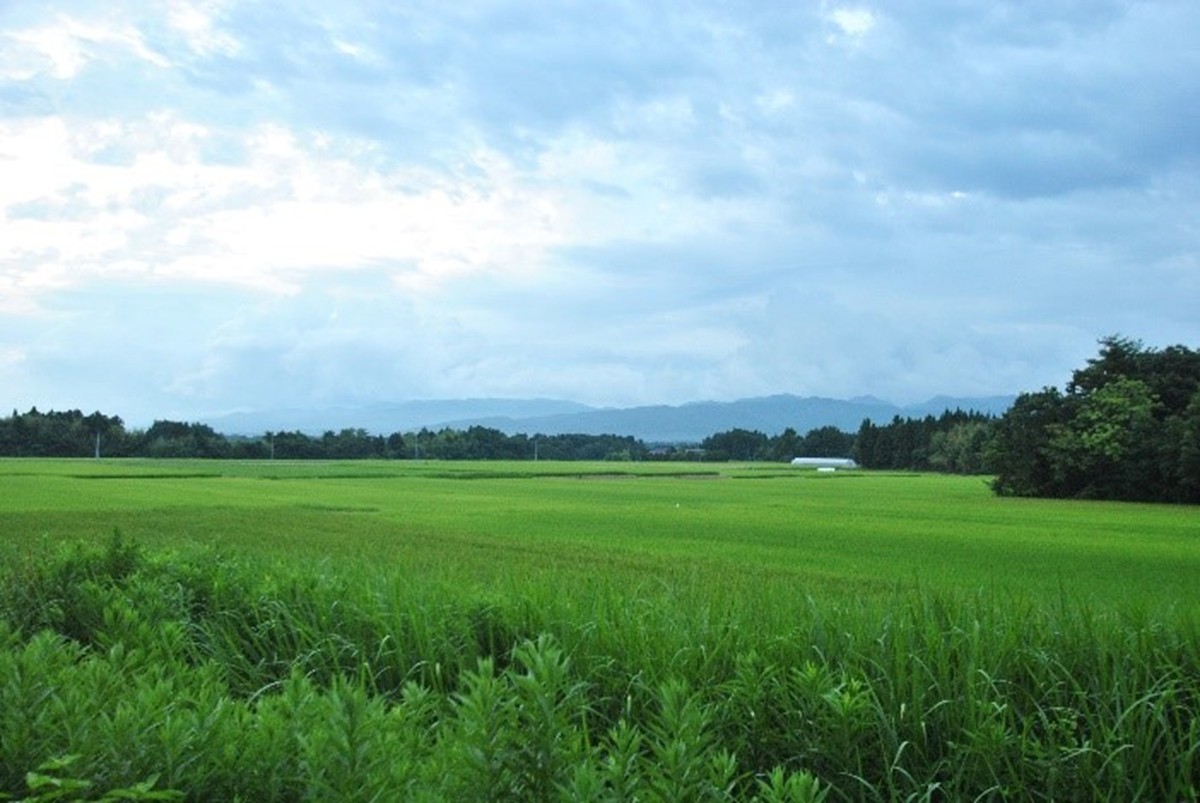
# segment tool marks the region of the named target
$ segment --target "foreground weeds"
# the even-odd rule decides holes
[[[686,606],[667,587],[641,597],[602,586],[568,590],[533,585],[525,598],[490,598],[380,571],[338,572],[213,552],[148,554],[116,533],[106,547],[34,551],[9,562],[0,583],[0,796],[22,799],[677,801],[960,800],[1193,800],[1200,792],[1200,640],[1195,619],[1181,614],[1098,613],[1063,603],[1051,610],[1018,600],[905,593],[883,606],[797,598],[777,601],[789,624],[736,606],[722,612]]]

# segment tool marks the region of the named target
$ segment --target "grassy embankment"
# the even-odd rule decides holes
[[[1078,799],[1189,798],[1200,784],[1200,540],[1200,512],[1192,508],[996,499],[979,478],[800,472],[788,468],[655,465],[0,461],[0,550],[6,569],[0,638],[0,791],[26,795],[26,773],[48,759],[79,756],[51,775],[87,779],[96,794],[156,776],[156,788],[184,790],[190,799],[327,799],[331,797],[457,799],[791,799],[1017,798]]]

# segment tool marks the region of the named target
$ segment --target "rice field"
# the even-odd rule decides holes
[[[32,799],[66,790],[77,799],[298,800],[1191,800],[1200,789],[1200,513],[1196,508],[995,498],[980,478],[853,472],[821,473],[774,465],[372,462],[8,461],[0,462],[0,794]]]

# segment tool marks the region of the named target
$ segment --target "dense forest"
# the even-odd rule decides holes
[[[1177,344],[1163,349],[1147,348],[1139,341],[1115,335],[1101,339],[1099,354],[1073,373],[1063,392],[1053,386],[1020,395],[1005,414],[997,419],[971,412],[948,411],[938,418],[900,419],[882,426],[864,420],[854,443],[854,456],[866,468],[923,470],[993,474],[993,488],[999,495],[1200,503],[1200,352]]]
[[[463,430],[447,428],[377,436],[357,427],[314,436],[298,431],[267,432],[258,437],[225,436],[205,424],[160,420],[145,430],[127,430],[121,418],[97,412],[87,416],[77,410],[42,413],[35,408],[0,420],[0,457],[119,457],[265,459],[476,459],[625,460],[646,458],[651,451],[636,438],[612,435],[508,435],[496,429],[476,426]]]
[[[159,420],[146,430],[127,430],[119,417],[95,413],[88,416],[77,410],[42,413],[35,408],[0,420],[0,457],[139,457],[162,458],[288,459],[592,460],[628,460],[787,461],[796,456],[847,457],[852,453],[855,436],[832,427],[817,428],[802,436],[791,428],[774,437],[741,428],[713,435],[698,444],[648,444],[632,436],[575,434],[545,435],[509,434],[484,426],[374,435],[363,429],[346,429],[315,436],[296,431],[268,432],[253,438],[222,435],[206,424]]]
[[[1000,495],[1092,498],[1200,503],[1200,352],[1181,346],[1151,349],[1134,340],[1112,335],[1101,340],[1099,355],[1075,372],[1063,392],[1053,387],[1022,394],[1001,418],[973,411],[947,410],[939,417],[901,418],[880,424],[865,419],[856,434],[826,425],[802,435],[790,428],[774,436],[739,428],[711,435],[698,444],[649,444],[628,435],[512,435],[482,426],[377,435],[360,428],[314,436],[297,431],[268,432],[259,437],[226,436],[203,424],[161,420],[144,430],[127,430],[120,417],[79,411],[14,413],[0,420],[0,457],[185,457],[247,459],[411,459],[787,461],[796,456],[854,458],[864,468],[994,475],[993,488]]]
[[[994,423],[989,449],[995,491],[1003,495],[1200,503],[1200,352],[1176,345],[1161,350],[1146,348],[1138,341],[1114,336],[1102,339],[1099,355],[1074,373],[1064,392],[1052,387],[1019,396],[1008,412]]]
[[[854,440],[853,454],[858,463],[866,468],[941,472],[967,474],[987,473],[989,466],[987,451],[994,418],[974,411],[947,410],[939,417],[909,418],[895,417],[889,424],[877,425],[868,419],[864,421]]]
[[[553,435],[511,435],[483,426],[374,435],[362,429],[346,429],[315,436],[296,431],[269,432],[254,438],[221,435],[206,424],[159,420],[146,430],[127,430],[119,417],[95,413],[87,416],[77,410],[43,413],[35,409],[0,420],[0,457],[104,457],[290,459],[676,460],[788,462],[794,457],[855,457],[862,466],[870,468],[980,473],[987,469],[984,453],[992,418],[976,412],[947,411],[939,418],[899,418],[881,426],[865,420],[857,435],[826,425],[802,435],[790,427],[776,436],[739,428],[713,434],[697,444],[650,444],[629,436],[573,434]]]

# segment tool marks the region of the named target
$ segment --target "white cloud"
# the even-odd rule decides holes
[[[0,257],[14,259],[23,254],[40,255],[27,273],[44,276],[73,274],[82,282],[119,258],[149,275],[283,288],[296,282],[297,272],[338,270],[373,263],[393,263],[407,286],[435,283],[456,275],[487,270],[527,271],[537,265],[544,250],[563,241],[571,226],[564,224],[559,191],[530,182],[502,155],[485,149],[466,155],[459,173],[446,175],[419,168],[380,169],[344,156],[342,149],[357,155],[358,144],[294,132],[278,125],[261,126],[240,137],[237,146],[245,154],[236,164],[207,162],[203,150],[215,139],[230,135],[165,114],[140,120],[106,121],[69,126],[63,119],[0,122],[0,153],[8,180],[0,188],[0,213],[9,219]],[[92,161],[111,147],[122,151],[116,163]]]
[[[845,36],[860,37],[868,33],[876,25],[876,17],[871,11],[860,8],[836,8],[828,14],[827,18],[835,24]]]
[[[0,77],[11,80],[27,80],[43,73],[62,81],[74,78],[93,61],[108,58],[109,52],[128,52],[140,60],[163,68],[171,65],[163,54],[148,46],[141,32],[130,24],[121,25],[103,21],[87,21],[60,14],[51,25],[6,32],[4,36],[11,44],[3,49],[7,54],[0,57]]]
[[[23,362],[26,356],[23,350],[15,348],[0,349],[0,368],[7,368]]]
[[[844,0],[807,4],[628,6],[600,16],[586,4],[532,10],[520,4],[248,3],[219,0],[133,0],[87,12],[58,0],[6,9],[0,20],[0,356],[6,390],[42,407],[69,391],[76,407],[132,395],[155,407],[253,406],[260,399],[384,400],[413,395],[547,394],[615,404],[782,392],[919,396],[970,391],[1010,392],[1061,378],[1100,336],[1118,330],[1156,342],[1196,340],[1197,103],[1200,71],[1187,33],[1200,18],[1190,4],[1008,5],[1000,13],[963,3],[877,4]],[[99,353],[125,355],[93,371]]]
[[[184,37],[188,47],[195,53],[202,56],[220,55],[229,56],[237,54],[242,47],[236,37],[219,26],[219,14],[226,3],[221,0],[170,0],[167,20],[169,25]]]

